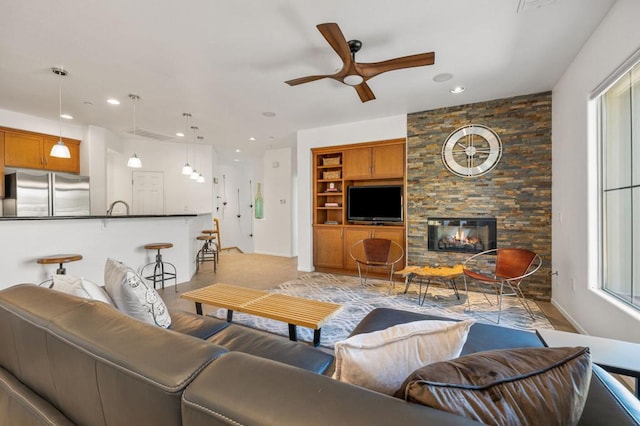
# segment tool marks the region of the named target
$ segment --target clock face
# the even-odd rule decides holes
[[[442,150],[442,160],[447,169],[458,176],[465,177],[474,177],[484,175],[493,169],[498,163],[502,154],[502,145],[498,136],[494,131],[487,127],[482,125],[467,125],[457,129],[448,136],[443,145]]]

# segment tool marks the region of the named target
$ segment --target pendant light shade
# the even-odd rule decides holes
[[[193,169],[190,165],[188,161],[189,136],[188,135],[188,122],[191,115],[190,113],[182,113],[185,118],[185,134],[187,138],[186,147],[186,162],[182,169],[182,174],[185,175],[190,176],[193,171]]]
[[[190,179],[195,180],[197,180],[199,175],[195,168],[196,167],[194,167],[190,175]],[[194,136],[194,140],[195,142],[196,131],[199,128],[196,126],[191,126],[191,128],[193,131]],[[194,152],[194,164],[195,166],[195,157],[196,157]],[[194,148],[195,150],[195,145]]]
[[[182,174],[185,175],[189,175],[192,173],[193,169],[187,162],[184,167],[183,165],[182,172]]]
[[[133,133],[134,139],[136,136],[136,104],[140,97],[135,94],[129,94],[129,98],[133,101]],[[141,160],[135,153],[128,159],[127,166],[131,168],[141,168],[142,164]]]
[[[69,148],[65,145],[61,139],[51,148],[50,155],[51,157],[64,158],[71,158],[71,156]]]
[[[63,158],[71,158],[70,150],[64,143],[62,140],[62,100],[61,79],[67,75],[67,71],[62,68],[54,67],[52,69],[53,73],[59,76],[60,80],[59,81],[59,122],[60,128],[59,141],[52,147],[49,155],[52,157]]]
[[[142,163],[140,158],[134,153],[128,160],[127,165],[128,167],[133,168],[140,168],[142,167]]]

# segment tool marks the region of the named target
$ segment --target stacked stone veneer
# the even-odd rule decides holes
[[[413,113],[408,116],[408,129],[407,214],[408,218],[407,259],[409,265],[450,265],[464,261],[470,255],[449,252],[429,251],[427,247],[427,218],[432,217],[497,217],[497,247],[522,247],[535,251],[543,258],[543,267],[525,282],[523,289],[526,296],[540,300],[551,300],[550,266],[551,262],[551,92],[542,93]],[[470,124],[481,124],[492,128],[502,140],[503,154],[500,163],[489,173],[481,177],[465,178],[454,175],[443,165],[441,153],[443,143],[449,134],[458,128]]]

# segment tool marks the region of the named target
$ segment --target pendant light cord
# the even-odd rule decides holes
[[[59,76],[59,133],[60,137],[59,140],[62,141],[62,101],[61,82],[62,74],[58,74]]]

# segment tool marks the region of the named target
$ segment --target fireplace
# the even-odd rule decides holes
[[[478,253],[487,250],[497,248],[496,223],[496,218],[428,218],[428,250],[433,251],[472,253]]]

